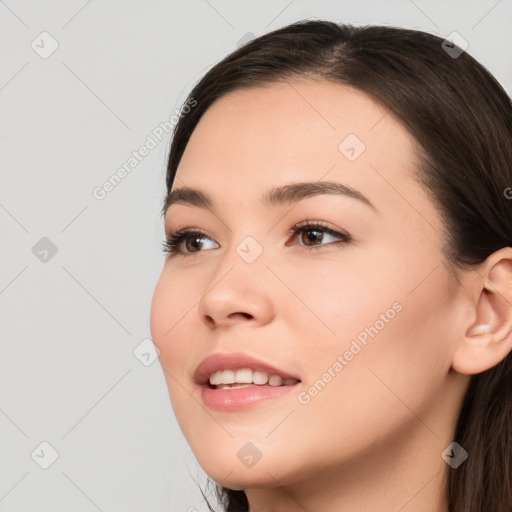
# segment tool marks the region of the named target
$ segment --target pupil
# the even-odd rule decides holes
[[[188,240],[192,241],[192,246],[197,249],[199,249],[201,246],[200,238],[199,237],[195,237],[197,238],[191,239]]]
[[[305,232],[308,233],[307,237],[310,242],[318,241],[317,240],[317,239],[319,235],[317,235],[310,236],[309,233],[316,233],[318,234],[320,232],[317,230],[309,230]]]

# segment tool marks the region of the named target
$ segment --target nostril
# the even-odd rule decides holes
[[[243,312],[236,312],[229,315],[230,318],[237,315],[240,315],[247,319],[250,319],[254,317],[250,314]]]

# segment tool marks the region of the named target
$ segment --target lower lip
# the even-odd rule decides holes
[[[288,394],[298,389],[300,382],[293,385],[283,386],[257,385],[233,389],[216,389],[207,387],[203,387],[201,393],[202,400],[206,406],[212,409],[222,411],[234,411],[243,410],[254,406],[266,400],[277,398]]]

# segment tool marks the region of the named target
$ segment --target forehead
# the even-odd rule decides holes
[[[336,181],[360,190],[366,195],[374,198],[373,203],[397,202],[397,194],[422,195],[422,191],[412,178],[412,171],[415,164],[415,141],[403,126],[390,112],[359,90],[325,81],[296,80],[233,91],[216,100],[204,114],[192,134],[180,163],[173,187],[187,186],[207,190],[222,203],[229,204],[235,191],[239,205],[259,198],[270,188],[295,182],[327,180]]]
[[[191,138],[200,138],[203,144],[207,138],[211,144],[226,143],[230,146],[235,142],[242,145],[249,155],[259,152],[266,154],[278,147],[282,155],[311,152],[318,146],[318,154],[324,153],[327,148],[338,154],[338,145],[347,134],[356,133],[362,139],[368,139],[369,132],[387,115],[387,111],[362,92],[355,89],[323,81],[302,80],[276,83],[262,87],[253,87],[234,91],[223,96],[213,103],[205,113],[196,128]],[[303,142],[310,142],[305,148]],[[398,131],[401,126],[396,122]],[[211,133],[214,126],[216,133]],[[390,120],[386,124],[389,128]]]

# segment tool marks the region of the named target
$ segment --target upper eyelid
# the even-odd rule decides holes
[[[331,231],[339,233],[340,235],[344,235],[349,236],[349,233],[345,230],[341,228],[336,227],[332,227],[324,221],[318,221],[306,219],[293,224],[288,228],[287,233],[293,230],[294,228],[299,229],[307,227],[319,227],[327,231]],[[213,240],[213,238],[207,231],[200,228],[194,227],[189,227],[185,226],[187,227],[177,229],[165,230],[165,237],[167,238],[173,235],[177,235],[181,233],[185,233],[187,235],[193,234],[197,234],[204,235]]]
[[[287,234],[288,235],[298,236],[294,231],[302,231],[312,230],[316,228],[325,231],[328,235],[336,237],[342,240],[348,241],[353,239],[352,235],[345,230],[340,228],[333,228],[327,225],[326,221],[318,221],[306,219],[306,220],[301,221],[294,224],[288,229]],[[205,237],[211,240],[218,245],[214,238],[204,231],[198,228],[185,227],[177,230],[171,231],[169,235],[166,235],[166,239],[173,237],[177,237],[182,239],[177,243],[182,243],[184,239],[186,239],[194,235],[198,235],[201,237]]]

